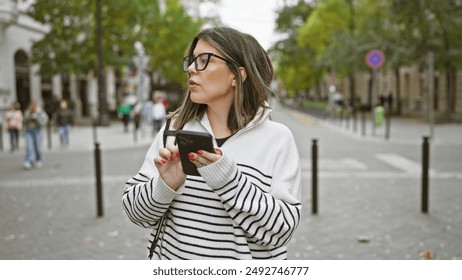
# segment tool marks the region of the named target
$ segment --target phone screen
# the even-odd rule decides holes
[[[202,150],[214,153],[213,141],[213,137],[209,133],[192,131],[184,130],[178,130],[176,136],[176,140],[178,145],[179,151],[184,173],[188,175],[200,176],[198,171],[196,165],[191,162],[188,157],[188,154],[192,152],[197,153],[198,150]]]

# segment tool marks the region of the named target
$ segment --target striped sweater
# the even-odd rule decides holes
[[[162,135],[164,127],[155,139],[148,151],[139,173],[126,182],[123,197],[123,206],[130,220],[137,225],[153,229],[148,245],[148,250],[157,230],[160,218],[166,211],[167,215],[161,230],[160,239],[154,253],[153,259],[287,259],[287,245],[300,220],[301,208],[300,167],[299,156],[292,133],[287,127],[269,119],[270,110],[261,110],[255,119],[225,142],[222,147],[223,155],[220,160],[212,164],[199,168],[200,177],[188,175],[183,185],[175,191],[168,187],[160,178],[153,162],[153,158],[163,146]],[[184,130],[207,131],[213,135],[206,113],[202,120],[189,122],[185,125]]]

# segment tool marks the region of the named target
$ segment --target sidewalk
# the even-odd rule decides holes
[[[44,152],[63,151],[87,151],[94,150],[95,146],[95,142],[99,142],[101,150],[111,150],[121,148],[148,146],[152,143],[155,135],[152,135],[151,127],[140,128],[135,136],[133,125],[130,124],[128,132],[124,132],[123,124],[121,122],[113,120],[109,126],[100,126],[96,127],[96,136],[94,127],[90,125],[80,125],[72,127],[70,134],[70,142],[69,147],[65,148],[61,147],[58,132],[52,129],[51,136],[51,149],[49,144],[50,139],[46,128],[43,128],[42,133],[42,147]],[[3,130],[3,152],[9,152],[10,146],[8,133]],[[20,149],[25,152],[25,140],[23,136],[20,137]]]
[[[94,134],[94,128],[91,126],[87,126],[75,127],[71,132],[71,143],[68,149],[77,151],[84,150],[93,149],[95,141],[99,143],[102,150],[106,150],[131,147],[144,146],[150,145],[154,139],[154,135],[152,135],[152,128],[150,127],[140,128],[135,136],[134,128],[131,124],[129,127],[129,131],[125,132],[122,124],[119,122],[112,121],[110,125],[106,127],[102,126],[96,127],[96,140]],[[58,135],[56,134],[55,146],[59,145]]]
[[[386,123],[375,127],[374,136],[373,131],[372,123],[368,114],[364,123],[361,121],[361,117],[359,114],[357,120],[355,127],[353,119],[335,120],[325,120],[317,119],[317,121],[322,122],[325,126],[339,131],[356,138],[361,138],[368,141],[385,141],[402,144],[418,144],[422,143],[424,137],[430,137],[431,131],[431,127],[427,122],[417,119],[401,117],[391,117],[388,135],[388,139],[386,139]],[[435,124],[433,127],[433,138],[431,142],[436,145],[455,145],[462,144],[462,124],[458,123],[453,123],[449,124]],[[316,118],[311,115],[310,118]],[[306,114],[301,112],[301,114]]]

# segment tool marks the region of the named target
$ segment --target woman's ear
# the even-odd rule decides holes
[[[247,77],[247,73],[245,68],[243,67],[239,67],[239,70],[242,78],[242,82],[244,82],[245,81]],[[234,78],[232,84],[232,86],[236,86],[236,78]]]
[[[239,70],[241,73],[243,83],[245,81],[247,77],[247,73],[245,68],[243,67],[239,67]]]

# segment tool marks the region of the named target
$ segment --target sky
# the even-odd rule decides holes
[[[283,1],[279,0],[221,0],[221,4],[217,6],[222,22],[227,26],[235,28],[243,32],[249,33],[255,37],[266,50],[278,39],[274,34],[276,14],[276,9],[280,7]],[[201,9],[201,14],[208,13],[210,8],[206,6]]]

